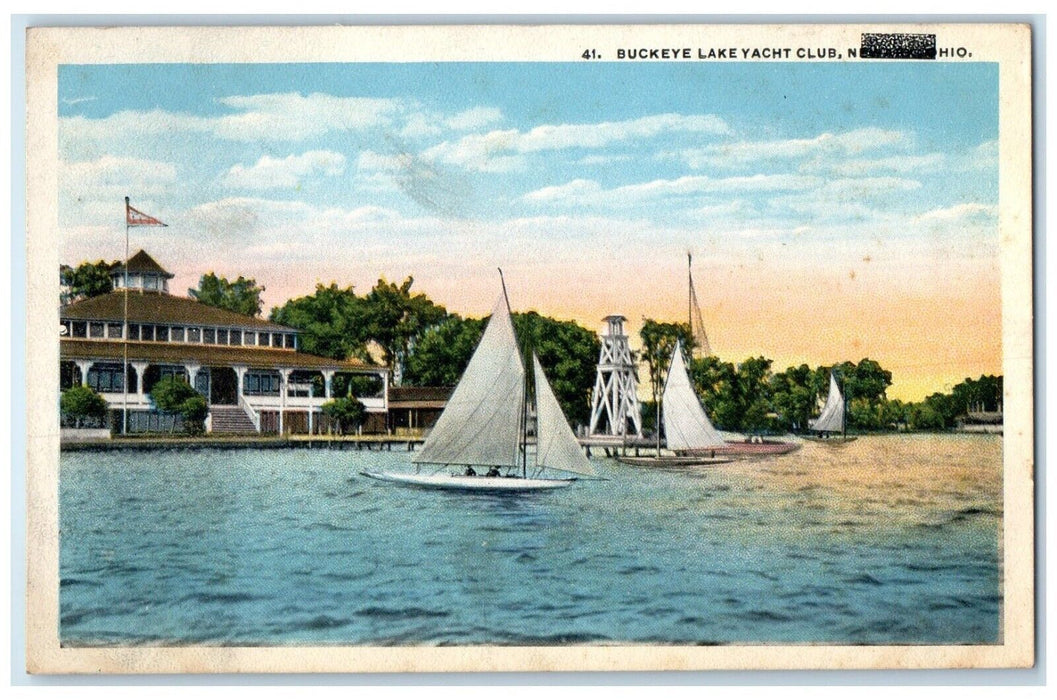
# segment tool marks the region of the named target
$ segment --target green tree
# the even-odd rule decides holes
[[[180,415],[184,421],[184,430],[190,434],[201,434],[204,430],[204,421],[208,414],[208,405],[205,400],[188,382],[181,378],[170,376],[162,379],[155,384],[150,393],[151,400],[158,409],[167,413]]]
[[[273,322],[300,330],[300,349],[304,352],[340,360],[356,358],[366,361],[370,360],[367,348],[368,334],[365,301],[354,293],[353,287],[340,288],[333,282],[328,286],[317,284],[314,294],[287,301],[283,306],[271,310],[269,318]]]
[[[395,373],[398,362],[403,363],[409,357],[411,349],[417,338],[429,328],[443,320],[448,315],[444,307],[435,304],[424,293],[411,294],[413,278],[409,276],[399,285],[380,279],[370,293],[364,298],[366,331],[367,336],[382,348],[384,363]]]
[[[261,294],[266,288],[257,285],[256,281],[239,276],[233,283],[223,277],[219,277],[212,271],[200,277],[198,288],[187,290],[190,296],[207,305],[224,309],[248,316],[260,316],[262,305]]]
[[[340,434],[344,434],[348,431],[354,431],[363,423],[366,413],[364,404],[357,399],[349,397],[342,397],[324,403],[321,408],[323,414],[336,421],[338,425]]]
[[[531,371],[531,352],[536,354],[566,418],[574,425],[588,423],[590,416],[590,393],[594,383],[597,362],[600,351],[600,342],[595,333],[572,321],[562,321],[531,312],[514,314],[513,321],[518,338],[522,345],[527,369]]]
[[[716,355],[694,360],[691,364],[691,377],[696,390],[713,424],[723,429],[736,430],[741,423],[741,410],[737,392],[737,368],[733,363],[721,361]]]
[[[809,420],[813,417],[817,402],[818,395],[814,380],[814,373],[805,363],[798,366],[789,368],[772,376],[770,383],[770,391],[772,398],[772,404],[777,415],[775,422],[779,429],[787,431],[798,431],[806,429]]]
[[[75,427],[82,427],[86,418],[100,419],[106,416],[108,406],[105,400],[96,392],[88,386],[76,385],[62,392],[60,400],[60,409],[63,414],[75,421]]]
[[[405,364],[404,383],[413,386],[452,386],[456,384],[464,371],[483,333],[485,319],[464,319],[456,315],[450,315],[438,324],[428,329],[418,338]]]
[[[94,263],[84,261],[75,268],[67,265],[60,265],[60,283],[61,287],[60,300],[61,304],[66,305],[81,300],[109,293],[114,289],[110,275],[111,268],[118,263],[110,263],[100,260]]]

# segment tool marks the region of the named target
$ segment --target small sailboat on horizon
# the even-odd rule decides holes
[[[595,471],[579,445],[552,390],[537,356],[532,352],[532,370],[528,372],[516,339],[505,283],[479,343],[464,373],[420,451],[411,458],[416,468],[414,473],[392,472],[360,472],[366,477],[408,486],[462,491],[515,492],[550,490],[569,486],[580,477],[595,477]],[[430,473],[420,473],[422,464],[437,467]],[[576,475],[571,477],[551,477],[550,471]],[[532,421],[535,425],[534,436],[529,434]]]
[[[854,441],[857,437],[847,435],[847,403],[833,372],[831,370],[828,395],[818,417],[809,422],[809,430],[817,435],[804,435],[804,439],[814,442],[830,444],[842,444]]]

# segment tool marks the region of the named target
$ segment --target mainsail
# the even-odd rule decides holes
[[[534,379],[535,383],[537,439],[536,464],[538,468],[546,468],[594,476],[594,471],[576,439],[547,380],[537,356],[533,352]]]
[[[681,343],[677,342],[675,347],[662,397],[663,419],[668,448],[672,450],[681,450],[704,449],[726,445],[726,442],[710,422],[692,386],[683,357]]]
[[[828,395],[819,417],[810,424],[810,430],[822,432],[840,432],[844,431],[845,402],[832,372],[831,371],[829,391]]]
[[[525,373],[505,296],[500,294],[480,342],[455,390],[421,450],[411,460],[417,463],[518,466],[521,443]]]

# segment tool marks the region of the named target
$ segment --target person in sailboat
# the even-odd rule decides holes
[[[467,465],[464,476],[477,476],[476,472],[471,465]]]
[[[486,474],[486,477],[500,477],[500,471],[497,466],[492,466]]]

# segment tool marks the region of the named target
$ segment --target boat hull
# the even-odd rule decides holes
[[[702,456],[698,457],[690,456],[635,457],[631,456],[616,456],[616,460],[621,463],[633,466],[648,467],[682,467],[705,466],[729,463],[735,460],[731,457],[714,457]]]
[[[839,436],[835,437],[825,438],[814,436],[801,436],[803,440],[819,444],[827,444],[835,446],[849,443],[855,441],[858,436],[851,436],[845,437]]]
[[[384,472],[360,472],[363,476],[381,481],[412,487],[431,489],[476,492],[513,493],[552,490],[566,487],[572,484],[576,479],[540,479],[475,476],[463,476],[444,474],[415,474]]]
[[[801,447],[798,443],[790,442],[767,441],[761,442],[728,442],[723,445],[695,450],[681,450],[676,453],[681,456],[723,456],[732,455],[736,456],[769,455],[775,455],[788,453]]]

